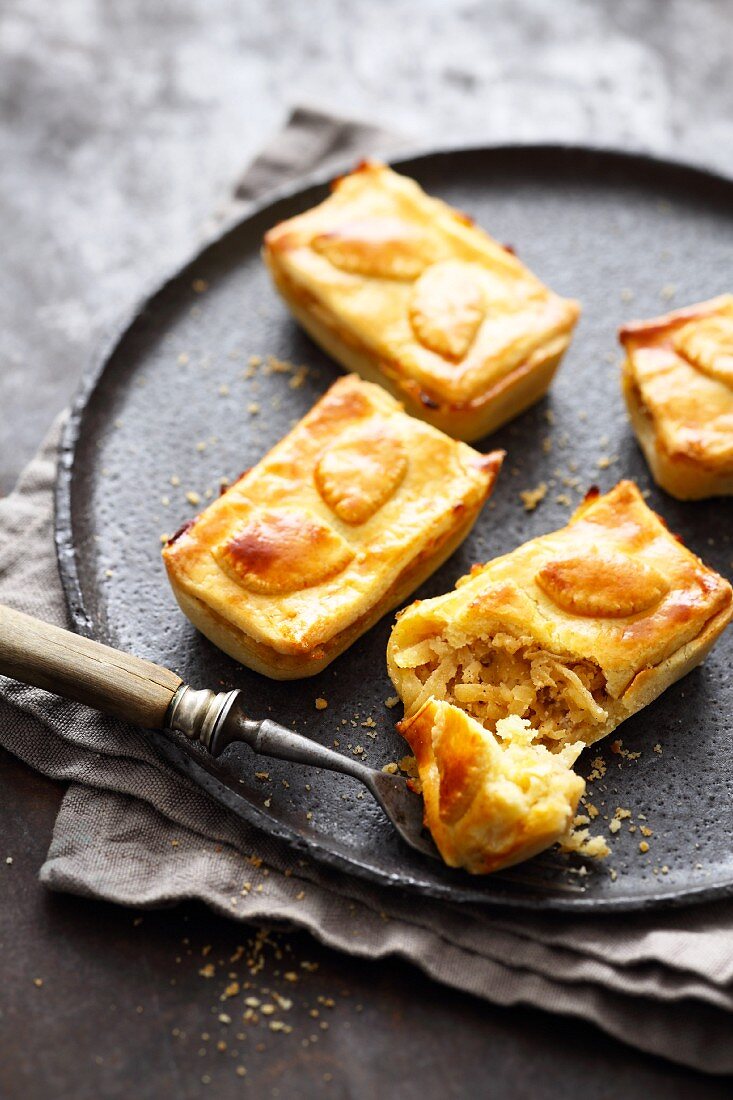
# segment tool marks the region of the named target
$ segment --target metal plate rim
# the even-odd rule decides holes
[[[227,221],[192,250],[183,262],[178,261],[164,277],[153,280],[98,348],[82,376],[59,440],[54,502],[55,510],[54,539],[60,578],[73,628],[84,636],[95,638],[95,627],[85,607],[77,563],[73,528],[72,507],[77,449],[83,434],[86,411],[114,353],[144,310],[206,252],[271,207],[312,188],[325,185],[353,165],[353,157],[339,167],[315,171],[267,192],[263,197],[247,205],[241,215]],[[392,890],[449,901],[510,910],[536,911],[539,905],[556,912],[592,912],[602,914],[672,909],[733,897],[733,880],[671,890],[650,897],[628,896],[601,898],[535,893],[489,896],[468,886],[424,882],[408,871],[400,880],[362,863],[357,856],[346,857],[325,849],[316,841],[263,814],[242,797],[235,812],[248,823],[330,868]],[[398,170],[409,171],[416,163],[462,155],[506,157],[518,153],[602,159],[665,171],[679,172],[733,189],[733,179],[704,165],[639,150],[560,142],[518,142],[486,145],[472,143],[433,147],[406,148],[401,154],[383,158]],[[214,788],[222,783],[192,755],[187,767],[175,759],[177,746],[172,745],[173,753],[163,752],[158,733],[153,738],[159,753],[180,771],[197,773],[194,781],[226,804]]]

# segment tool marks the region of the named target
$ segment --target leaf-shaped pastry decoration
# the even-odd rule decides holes
[[[280,595],[311,587],[329,580],[343,571],[354,557],[354,552],[342,536],[319,518],[307,512],[274,509],[266,511],[254,511],[228,539],[213,549],[212,553],[219,566],[233,579],[251,592],[267,595]]]
[[[575,615],[602,618],[619,618],[641,613],[655,607],[669,590],[669,584],[658,570],[646,563],[619,553],[605,551],[551,561],[545,564],[535,576],[536,583],[560,609]]]
[[[472,344],[485,313],[484,295],[477,271],[471,264],[455,261],[444,261],[429,267],[415,283],[409,307],[409,318],[416,337],[428,349],[446,358],[457,361],[463,358]]]
[[[434,241],[420,228],[398,218],[384,217],[373,217],[351,221],[314,237],[311,242],[312,248],[329,260],[333,265],[346,272],[370,277],[400,280],[413,280],[437,257],[437,247]]]
[[[729,386],[733,386],[733,317],[718,315],[691,322],[679,330],[674,337],[674,349],[699,370],[710,377]]]
[[[378,511],[394,493],[404,478],[409,463],[402,442],[386,421],[373,417],[368,424],[354,428],[324,452],[314,471],[315,482],[321,497],[343,522],[355,525],[362,524]]]

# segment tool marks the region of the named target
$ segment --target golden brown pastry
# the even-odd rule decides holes
[[[425,821],[446,864],[476,873],[488,873],[532,857],[564,836],[570,828],[586,783],[571,768],[583,748],[582,743],[567,744],[555,752],[538,743],[528,721],[514,715],[498,720],[494,732],[453,704],[430,697],[412,717],[406,718],[397,726],[415,754],[424,802]]]
[[[633,427],[656,482],[673,496],[685,500],[733,494],[733,294],[723,296],[652,320],[630,323],[620,330],[620,339],[628,354],[623,367],[622,386]]]
[[[250,470],[164,546],[163,557],[176,598],[190,621],[220,648],[249,667],[279,680],[316,675],[385,613],[401,602],[454,551],[469,531],[498,474],[504,453],[483,455],[407,415],[387,392],[352,375],[339,379],[295,428]]]
[[[473,441],[518,414],[544,394],[569,343],[580,310],[577,303],[553,294],[513,255],[457,211],[428,195],[413,181],[378,163],[367,163],[334,183],[332,195],[317,207],[276,226],[265,235],[264,256],[279,291],[309,335],[346,368],[388,388],[411,412],[456,438]]]
[[[733,615],[731,586],[688,551],[647,506],[633,482],[622,481],[606,496],[591,492],[566,527],[531,541],[462,577],[452,593],[413,604],[400,614],[388,645],[388,671],[405,706],[406,718],[398,727],[414,749],[426,798],[426,820],[446,861],[473,871],[492,870],[525,857],[559,838],[573,815],[582,787],[568,772],[579,750],[605,736],[702,661]],[[547,760],[548,749],[557,767],[553,770]],[[445,722],[450,723],[451,736],[446,741]],[[515,723],[524,719],[524,733]]]

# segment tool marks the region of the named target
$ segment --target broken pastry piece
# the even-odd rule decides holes
[[[474,870],[495,870],[559,839],[581,793],[570,770],[579,749],[605,736],[702,661],[733,615],[731,586],[682,545],[646,505],[634,483],[623,481],[604,497],[592,491],[566,527],[526,543],[509,554],[474,568],[449,594],[413,604],[400,614],[388,645],[388,671],[405,706],[406,718],[399,728],[415,750],[426,795],[426,821],[448,862]],[[482,842],[477,821],[483,806],[498,818],[486,825]],[[470,774],[463,762],[476,752],[482,763]],[[526,832],[521,833],[517,805],[526,806]],[[437,715],[450,714],[451,737],[445,738],[445,718],[436,724]],[[507,753],[516,742],[519,765]],[[505,803],[495,797],[499,779]],[[556,762],[554,770],[547,765],[547,753]],[[516,792],[505,785],[508,772]],[[521,771],[529,773],[522,788]]]
[[[277,287],[296,318],[316,341],[344,367],[386,387],[414,414],[457,439],[473,440],[486,435],[543,396],[568,345],[579,314],[578,303],[553,294],[512,254],[450,206],[425,194],[415,182],[378,163],[367,163],[334,183],[332,195],[320,205],[273,228],[265,237],[264,256]]]
[[[535,742],[535,734],[527,720],[514,715],[498,720],[494,732],[453,704],[430,697],[412,717],[405,718],[397,727],[410,745],[416,759],[425,807],[425,821],[446,864],[478,874],[488,873],[532,857],[564,836],[570,827],[586,783],[571,769],[583,747],[582,743],[569,744],[554,752]]]
[[[164,546],[163,557],[171,585],[182,610],[201,632],[239,662],[278,680],[315,675],[427,578],[463,541],[494,484],[504,452],[483,455],[407,415],[386,391],[350,375],[337,381],[295,428],[250,470]]]
[[[620,338],[627,355],[623,369],[622,386],[632,424],[656,483],[682,501],[721,495],[733,495],[733,295],[726,295],[649,321],[632,322],[621,329]]]

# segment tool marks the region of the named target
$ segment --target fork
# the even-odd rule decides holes
[[[242,693],[239,689],[223,692],[193,688],[168,669],[50,624],[0,604],[0,673],[24,683],[39,687],[147,729],[172,729],[200,744],[214,758],[219,756],[233,743],[245,743],[257,754],[338,772],[359,780],[369,791],[404,842],[422,854],[439,859],[435,845],[423,829],[422,799],[412,792],[404,778],[381,771],[332,750],[269,719],[255,720],[246,715]]]

